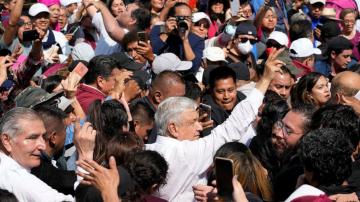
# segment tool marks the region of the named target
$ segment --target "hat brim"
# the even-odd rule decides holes
[[[30,107],[32,108],[39,105],[45,104],[49,104],[51,101],[61,97],[63,94],[63,92],[59,92],[57,93],[52,93],[44,96],[40,101],[36,103],[32,106]]]
[[[175,71],[182,71],[189,70],[192,66],[193,65],[191,61],[181,61],[179,65],[175,68]]]
[[[130,61],[128,62],[121,67],[123,67],[128,70],[132,71],[136,71],[141,70],[144,65],[139,63],[137,63],[133,61]]]

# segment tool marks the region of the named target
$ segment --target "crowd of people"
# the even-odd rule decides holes
[[[23,0],[1,0],[0,57],[0,201],[87,201],[102,201],[106,202],[135,201],[157,202],[170,201],[188,202],[193,201],[284,201],[288,202],[317,201],[359,201],[360,191],[360,1],[356,0],[101,0],[38,0],[30,3]],[[221,160],[231,162],[229,170],[223,170],[217,162]]]

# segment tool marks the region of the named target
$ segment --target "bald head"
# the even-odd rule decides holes
[[[340,93],[341,94],[350,97],[355,95],[360,89],[360,75],[354,72],[349,71],[345,71],[336,75],[332,81],[331,86],[331,102],[334,103],[340,103],[338,98]]]
[[[182,96],[186,95],[185,94],[185,82],[179,73],[178,73],[174,71],[164,71],[157,75],[155,79],[152,83],[151,89],[148,95],[152,98],[153,104],[157,106],[163,100],[169,97]]]

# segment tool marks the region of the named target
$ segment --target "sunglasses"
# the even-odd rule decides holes
[[[249,40],[252,45],[256,43],[257,43],[257,39],[242,38],[238,38],[238,39],[241,43],[245,43]]]
[[[209,29],[210,25],[208,22],[201,22],[201,20],[199,21],[194,23],[194,26],[199,26],[199,28],[202,24],[204,28]]]
[[[267,41],[266,44],[267,48],[269,48],[273,47],[277,49],[280,49],[284,47],[284,46],[280,44],[274,40],[271,39]]]

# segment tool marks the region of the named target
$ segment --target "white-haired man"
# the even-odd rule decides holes
[[[19,201],[36,201],[40,202],[44,201],[74,201],[74,198],[70,195],[65,195],[56,191],[47,185],[42,181],[30,173],[31,168],[39,166],[41,153],[45,150],[45,142],[43,137],[46,133],[43,121],[41,119],[32,109],[18,107],[11,110],[4,115],[1,120],[0,125],[0,189],[4,189],[14,194]]]
[[[281,71],[280,67],[284,63],[275,59],[282,50],[271,53],[265,67],[264,75],[257,84],[255,89],[251,92],[247,98],[239,103],[234,109],[228,119],[222,124],[216,127],[207,137],[199,139],[199,135],[202,130],[197,109],[197,104],[192,100],[182,97],[175,97],[169,98],[162,102],[159,106],[155,116],[156,123],[159,128],[159,135],[155,143],[146,145],[146,149],[158,151],[167,161],[169,165],[167,184],[161,188],[157,194],[158,197],[171,201],[194,201],[195,199],[192,190],[192,185],[202,184],[206,184],[206,174],[208,169],[212,163],[214,154],[218,148],[226,142],[239,140],[254,119],[262,102],[265,93],[276,72]]]

